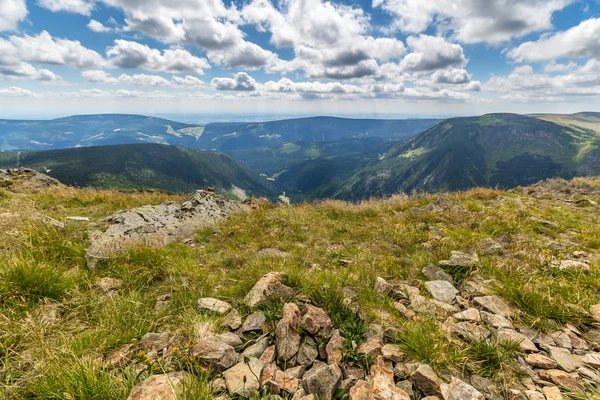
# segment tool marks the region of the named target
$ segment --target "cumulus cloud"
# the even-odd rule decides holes
[[[16,30],[19,22],[26,18],[28,13],[25,0],[0,0],[0,32]]]
[[[87,27],[94,32],[101,33],[111,32],[114,30],[113,28],[104,26],[103,24],[93,19],[88,23]]]
[[[89,82],[96,83],[117,83],[119,79],[112,77],[106,72],[102,70],[89,70],[87,71],[83,71],[81,75],[85,79]]]
[[[580,96],[600,95],[600,61],[591,58],[583,65],[559,74],[543,73],[538,73],[529,65],[518,66],[508,76],[494,76],[483,86],[486,91],[503,93],[505,99],[520,101],[546,101],[563,100]]]
[[[223,91],[253,91],[257,88],[257,84],[255,80],[245,72],[239,72],[234,75],[233,78],[216,78],[212,79],[211,84],[216,90]]]
[[[59,82],[63,79],[48,69],[40,69],[28,63],[20,62],[15,64],[3,65],[0,62],[0,80],[35,80],[47,83]]]
[[[568,30],[545,36],[536,41],[525,42],[508,52],[508,56],[516,61],[525,62],[540,62],[554,60],[560,58],[596,58],[600,57],[600,18],[591,18]]]
[[[471,79],[469,74],[466,70],[462,69],[453,69],[451,70],[440,70],[435,72],[432,76],[432,81],[436,83],[447,84],[460,84],[469,83]]]
[[[65,65],[82,69],[97,67],[103,63],[103,59],[101,55],[96,52],[85,47],[78,41],[63,39],[55,39],[46,31],[42,31],[39,35],[35,36],[24,35],[22,36],[11,36],[6,40],[0,38],[0,63],[9,64],[16,64],[21,61],[32,62],[55,65]]]
[[[279,61],[267,64],[267,71],[285,73],[303,69],[310,78],[345,79],[354,79],[378,75],[379,63],[394,59],[399,59],[405,51],[404,44],[399,39],[382,37],[376,38],[368,34],[371,29],[369,18],[362,9],[320,0],[290,0],[279,3],[279,9],[269,0],[254,0],[241,10],[242,19],[249,23],[257,25],[259,30],[271,33],[270,42],[278,48],[293,48],[295,58],[288,62]]]
[[[431,71],[453,67],[456,68],[461,68],[465,66],[467,62],[463,49],[460,45],[448,42],[444,38],[425,35],[412,36],[407,39],[408,45],[412,51],[400,62],[400,66],[403,70],[410,71]]]
[[[535,32],[546,30],[552,28],[552,15],[576,0],[427,0],[373,0],[373,6],[381,8],[395,17],[393,27],[408,33],[422,33],[436,21],[445,21],[447,29],[451,30],[458,41],[465,43],[486,43],[497,44]]]
[[[196,77],[190,76],[189,75],[184,77],[173,76],[171,80],[172,86],[182,88],[197,89],[202,88],[205,84],[203,81]]]
[[[85,15],[85,16],[89,16],[94,8],[94,1],[78,0],[38,0],[38,5],[49,10],[53,12],[57,12],[62,11]]]
[[[204,73],[204,69],[210,68],[210,65],[206,59],[193,56],[189,51],[179,48],[173,48],[167,49],[162,52],[145,45],[136,42],[124,40],[116,40],[114,46],[108,48],[106,53],[109,59],[109,65],[118,68],[128,69],[141,68],[148,70],[157,72],[176,73],[194,73],[200,75]]]
[[[21,88],[17,87],[11,87],[7,88],[4,88],[0,89],[0,96],[15,97],[26,97],[31,96],[34,94],[32,92],[26,89]]]
[[[139,74],[131,75],[123,74],[118,77],[119,82],[132,85],[147,86],[169,86],[170,82],[164,78],[160,76],[155,75]]]

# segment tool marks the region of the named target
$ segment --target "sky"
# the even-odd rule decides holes
[[[494,112],[518,113],[600,111],[600,2],[593,0],[169,0],[0,0],[0,118],[27,116],[60,116],[91,113],[329,115],[429,116],[473,115]]]

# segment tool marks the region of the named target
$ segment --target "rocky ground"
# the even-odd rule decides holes
[[[275,206],[263,201],[236,204],[210,192],[199,192],[187,200],[162,194],[80,191],[53,184],[54,189],[26,183],[18,191],[7,184],[0,197],[0,216],[21,215],[11,221],[12,239],[0,249],[0,397],[10,399],[253,399],[427,399],[431,400],[599,398],[600,392],[600,207],[600,181],[578,179],[571,181],[553,180],[508,192],[483,189],[441,196],[406,196],[354,205],[338,202]],[[90,264],[90,255],[109,240],[128,244]]]

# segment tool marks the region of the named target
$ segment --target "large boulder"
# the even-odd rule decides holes
[[[127,400],[177,400],[184,388],[185,380],[190,378],[189,374],[182,372],[176,372],[174,373],[155,375],[151,376],[143,381],[133,388]]]
[[[270,299],[279,299],[284,301],[288,301],[292,299],[295,291],[282,283],[282,280],[286,279],[286,275],[281,272],[271,272],[262,277],[247,294],[244,300],[245,304],[252,309],[258,308]]]

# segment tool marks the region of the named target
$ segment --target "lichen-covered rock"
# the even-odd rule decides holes
[[[540,370],[539,375],[542,380],[553,383],[556,385],[568,388],[579,392],[582,388],[580,384],[579,376],[576,374],[571,374],[560,370],[554,369],[552,370]]]
[[[245,304],[252,309],[256,309],[265,303],[268,299],[279,299],[284,301],[288,301],[292,299],[295,291],[282,283],[286,276],[283,272],[271,272],[262,277],[247,294],[244,300]]]
[[[215,313],[219,315],[223,315],[230,311],[232,308],[230,304],[226,302],[217,299],[211,298],[202,298],[197,301],[197,307],[200,312],[210,312]]]
[[[434,299],[442,302],[450,304],[455,300],[456,296],[459,292],[450,282],[443,280],[439,280],[437,281],[431,281],[425,282],[425,286],[431,295]]]
[[[582,362],[578,359],[573,356],[569,350],[560,347],[548,346],[548,350],[550,353],[550,357],[557,362],[559,368],[567,372],[574,372],[578,368],[582,366]]]
[[[307,366],[307,367],[311,365],[318,358],[319,352],[316,345],[312,339],[306,339],[300,346],[297,357],[297,364]]]
[[[518,332],[511,329],[503,329],[496,332],[497,339],[502,341],[509,342],[518,342],[521,350],[525,352],[536,352],[539,350],[536,346],[531,340],[521,333]]]
[[[257,311],[248,316],[244,322],[242,326],[242,333],[256,332],[258,331],[263,332],[266,327],[266,318],[264,313]]]
[[[476,304],[488,311],[494,314],[500,315],[504,317],[509,317],[512,313],[512,311],[506,302],[501,298],[497,296],[491,295],[493,296],[488,296],[476,297],[473,299]]]
[[[342,372],[336,363],[320,367],[306,375],[303,381],[304,390],[309,394],[314,394],[321,400],[331,400],[337,389],[342,379]]]
[[[477,254],[469,254],[458,251],[452,251],[451,255],[449,260],[443,260],[439,262],[439,266],[462,267],[471,267],[478,263],[479,261]]]
[[[437,281],[441,280],[450,282],[452,285],[454,282],[452,276],[440,268],[433,265],[428,265],[422,269],[423,275],[430,281]]]
[[[189,374],[182,372],[177,372],[168,374],[154,375],[146,379],[133,388],[127,400],[177,400],[184,387],[185,380],[189,378]]]

